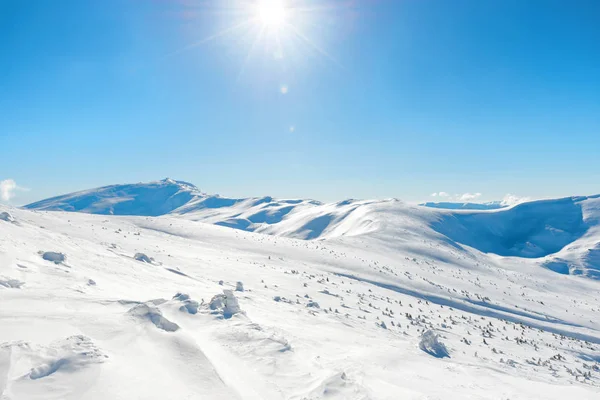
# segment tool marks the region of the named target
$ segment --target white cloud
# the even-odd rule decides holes
[[[11,199],[15,197],[17,191],[28,191],[29,189],[24,188],[17,185],[13,179],[7,179],[3,180],[0,180],[0,201],[4,201],[7,202],[11,200]]]
[[[467,202],[475,200],[482,196],[482,194],[480,193],[465,193],[461,195],[457,195],[458,199],[458,200]]]
[[[443,198],[449,197],[449,194],[446,192],[441,191],[441,192],[432,193],[431,196],[434,197],[445,197]]]
[[[503,199],[502,198],[501,204],[505,206],[510,206],[529,201],[531,199],[528,197],[521,197],[511,194],[506,194]]]
[[[8,179],[0,181],[0,199],[3,201],[8,201],[12,198],[14,197],[14,193],[17,188],[16,182],[12,179]]]

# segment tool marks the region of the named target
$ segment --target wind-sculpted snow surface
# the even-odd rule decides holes
[[[559,251],[540,258],[505,256],[484,253],[439,232],[437,224],[468,213],[411,206],[396,200],[342,202],[291,211],[278,223],[265,226],[281,229],[265,235],[197,222],[179,214],[156,218],[31,211],[0,206],[19,223],[0,223],[0,306],[0,399],[70,399],[77,400],[195,398],[206,399],[424,399],[466,398],[485,399],[597,399],[600,395],[600,292],[598,281],[581,277],[597,256],[597,198],[573,199],[567,210],[579,209],[585,230]],[[306,223],[322,216],[318,240],[300,240],[289,236],[305,237]],[[65,256],[69,263],[44,260],[39,252],[48,250]],[[552,260],[566,263],[569,275],[543,267]],[[567,231],[571,225],[533,213],[553,227]],[[263,207],[276,200],[264,198],[251,207]],[[146,254],[151,263],[137,261],[135,254]],[[489,212],[510,216],[515,208]]]

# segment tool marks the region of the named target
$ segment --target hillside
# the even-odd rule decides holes
[[[389,201],[314,206],[321,214],[298,216],[303,222],[327,219],[334,223],[315,241],[252,233],[188,220],[177,214],[158,217],[98,215],[0,208],[8,216],[0,222],[0,398],[7,399],[153,399],[176,398],[237,399],[412,399],[457,397],[479,399],[595,399],[600,392],[600,291],[597,282],[540,268],[538,259],[489,255],[459,244],[431,227],[459,214]],[[574,199],[571,203],[582,207],[584,223],[591,224],[596,199]],[[479,213],[462,212],[463,224]],[[300,221],[285,221],[293,227]]]
[[[599,278],[600,219],[599,196],[578,197],[522,203],[515,206],[487,209],[492,203],[481,204],[485,209],[477,210],[472,206],[462,209],[410,205],[396,199],[380,200],[348,200],[326,204],[311,200],[276,199],[269,197],[235,199],[205,194],[190,183],[166,179],[161,181],[126,185],[115,185],[61,196],[28,205],[28,209],[59,211],[74,211],[107,215],[170,216],[247,231],[306,240],[322,239],[369,234],[374,237],[383,237],[392,244],[408,236],[447,241],[469,253],[480,252],[506,257],[530,258],[534,264],[561,274],[581,275],[592,278]]]

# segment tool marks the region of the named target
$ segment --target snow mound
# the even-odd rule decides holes
[[[161,311],[154,303],[149,302],[136,305],[127,312],[131,315],[145,320],[150,321],[158,328],[168,332],[173,332],[177,331],[180,327],[176,324],[167,319],[163,316]]]
[[[43,252],[42,254],[42,258],[47,261],[53,262],[56,264],[60,264],[66,261],[66,255],[62,253],[57,252],[53,252],[49,251],[51,252]]]
[[[1,212],[0,213],[0,219],[1,221],[10,222],[14,222],[15,220],[13,216],[9,213],[5,211]]]
[[[152,262],[152,258],[143,253],[137,253],[134,255],[134,259],[137,261],[138,261],[151,264]]]
[[[437,358],[441,358],[450,357],[449,353],[446,347],[443,343],[439,341],[439,336],[432,330],[426,330],[421,336],[419,344],[419,348],[423,351]]]
[[[0,344],[0,397],[4,399],[10,393],[10,399],[51,398],[59,398],[54,395],[60,387],[74,380],[83,383],[86,375],[71,376],[71,375],[87,369],[94,365],[102,364],[108,357],[104,352],[99,349],[89,337],[82,335],[76,335],[54,341],[47,345],[39,345],[25,341],[14,341]]]
[[[106,357],[95,345],[90,338],[82,335],[75,335],[53,345],[52,353],[56,354],[48,362],[37,366],[30,370],[29,377],[34,380],[44,378],[59,371],[72,371],[77,370],[89,364],[103,362]]]
[[[337,399],[360,400],[372,398],[362,385],[354,380],[349,378],[345,372],[338,372],[326,377],[317,383],[315,387],[311,387],[307,393],[301,398],[306,399]]]
[[[209,307],[215,315],[216,314],[222,315],[226,319],[230,318],[234,315],[242,312],[239,306],[239,303],[232,290],[225,289],[222,294],[217,294],[210,300]]]
[[[19,289],[25,283],[15,279],[9,279],[3,278],[5,279],[0,279],[0,287],[10,288],[14,288]]]

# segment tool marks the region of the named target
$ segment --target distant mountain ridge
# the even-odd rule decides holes
[[[195,186],[187,182],[174,180],[167,178],[160,181],[145,183],[112,185],[93,189],[76,192],[47,199],[26,205],[25,208],[52,211],[84,212],[93,214],[157,216],[167,214],[197,198],[206,196]]]
[[[246,231],[306,240],[343,240],[350,237],[367,235],[391,246],[401,240],[444,240],[468,251],[476,251],[504,256],[535,259],[537,264],[558,273],[584,275],[600,280],[600,196],[567,197],[562,199],[533,201],[507,207],[497,202],[484,204],[464,203],[460,205],[438,203],[434,206],[409,205],[397,199],[375,200],[347,200],[326,204],[314,200],[276,199],[269,196],[237,199],[205,194],[190,183],[168,179],[156,182],[108,186],[59,196],[27,205],[28,209],[77,212],[108,215],[167,216],[212,224]]]

